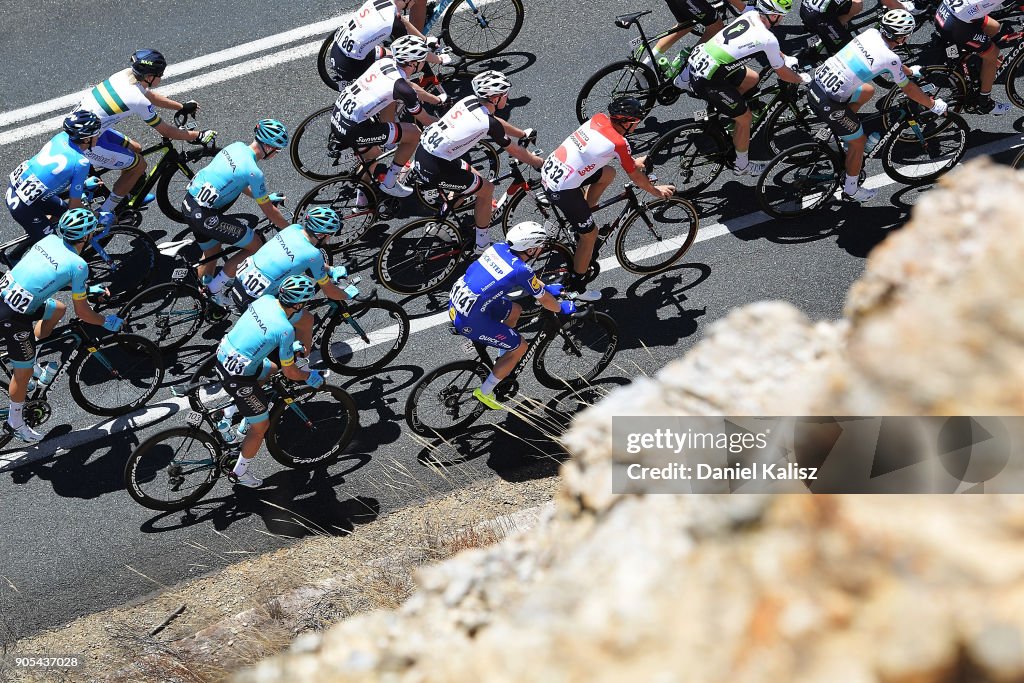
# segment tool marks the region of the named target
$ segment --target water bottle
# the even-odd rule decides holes
[[[224,418],[216,424],[216,427],[221,436],[229,446],[237,442],[237,437],[231,427],[231,422],[229,418]]]
[[[236,437],[239,442],[243,440],[247,432],[248,426],[247,418],[243,418],[239,424],[235,431]]]
[[[686,56],[681,52],[670,62],[666,61],[665,65],[661,65],[665,75],[666,79],[674,79],[682,70],[685,64]]]
[[[49,361],[41,368],[41,372],[38,378],[38,385],[45,387],[49,386],[56,377],[59,367],[58,363],[54,361]]]

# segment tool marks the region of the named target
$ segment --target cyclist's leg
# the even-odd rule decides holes
[[[217,369],[222,378],[224,391],[232,397],[240,415],[245,419],[247,426],[246,433],[240,448],[240,454],[232,472],[237,478],[243,476],[246,472],[250,462],[257,455],[269,426],[269,407],[267,398],[262,389],[262,382],[276,371],[276,366],[268,360],[264,358],[262,371],[255,376],[230,375],[218,360]]]
[[[0,338],[5,341],[9,360],[13,371],[9,387],[10,405],[7,423],[13,430],[19,430],[24,426],[23,409],[27,394],[28,384],[32,377],[35,360],[35,341],[32,329],[34,316],[20,314],[12,310],[4,303],[0,302]],[[42,436],[30,431],[18,435],[27,440],[39,440]]]
[[[474,213],[476,232],[476,245],[478,250],[490,245],[489,227],[491,222],[493,209],[494,184],[490,180],[482,178],[475,169],[470,169],[476,178],[478,185],[476,190],[468,191],[463,194],[476,194]]]
[[[31,205],[27,205],[15,194],[13,189],[9,186],[6,196],[8,209],[12,217],[25,231],[29,239],[24,243],[10,252],[9,257],[14,264],[33,244],[52,232],[60,217],[67,208],[67,204],[57,197],[37,201]]]
[[[120,174],[104,204],[99,208],[103,211],[111,211],[131,190],[146,171],[146,161],[141,155],[141,144],[128,138],[116,130],[109,129],[100,135],[93,147],[84,151],[84,155],[96,166],[100,168],[120,170]]]
[[[844,184],[844,192],[849,196],[854,196],[858,191],[860,171],[863,165],[863,158],[867,139],[854,106],[858,108],[868,101],[874,92],[874,88],[868,84],[863,85],[859,90],[854,92],[850,102],[831,100],[815,81],[808,90],[808,102],[817,116],[828,123],[830,128],[847,146],[845,165],[846,173]]]
[[[565,285],[567,289],[578,294],[584,291],[583,281],[593,259],[593,254],[598,235],[590,207],[581,188],[572,189],[549,193],[552,201],[563,214],[567,222],[577,235],[577,243],[573,260],[573,271],[566,279]]]
[[[726,76],[723,82],[718,83],[716,87],[708,88],[709,101],[716,110],[733,118],[735,123],[733,141],[736,154],[736,169],[742,171],[748,168],[749,162],[748,154],[752,116],[748,105],[742,93],[749,91],[757,83],[757,73],[748,67],[734,71]]]
[[[601,169],[601,172],[592,176],[585,181],[581,187],[585,188],[584,191],[588,206],[592,208],[598,204],[603,193],[610,185],[613,181],[616,175],[615,169],[608,164]]]
[[[41,340],[48,337],[56,326],[63,318],[66,313],[67,309],[65,304],[51,298],[46,300],[44,305],[41,319],[36,322],[34,326],[34,332],[36,340]]]
[[[514,328],[522,309],[519,305],[507,300],[493,302],[487,313],[472,316],[454,315],[453,323],[463,336],[491,347],[499,349],[499,357],[491,371],[479,389],[480,394],[479,399],[492,408],[501,407],[493,402],[493,392],[498,383],[509,375],[528,349],[528,345]]]

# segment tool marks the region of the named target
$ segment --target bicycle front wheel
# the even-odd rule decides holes
[[[473,392],[488,377],[489,371],[480,361],[464,360],[446,364],[425,375],[414,387],[407,400],[405,413],[408,425],[415,434],[427,438],[448,438],[460,434],[471,424],[476,421],[487,408],[473,396]]]
[[[628,215],[619,230],[615,246],[616,257],[626,270],[639,274],[656,273],[669,267],[680,259],[694,243],[698,232],[699,218],[696,210],[691,203],[678,197],[654,200]]]
[[[465,245],[458,226],[449,221],[431,218],[411,222],[387,239],[381,249],[376,264],[376,277],[381,284],[390,290],[400,294],[413,295],[426,293],[442,287],[453,278],[464,255]]]
[[[540,384],[553,389],[568,389],[579,391],[585,387],[609,365],[617,351],[618,339],[618,330],[613,318],[602,312],[592,312],[569,320],[553,335],[546,338],[538,349],[534,359],[534,371]]]
[[[325,384],[317,388],[303,387],[295,389],[290,402],[276,401],[271,413],[266,441],[267,449],[275,460],[288,467],[303,469],[329,464],[350,443],[359,424],[358,411],[354,401],[348,393],[337,387]]]
[[[317,63],[318,73],[321,79],[327,86],[336,91],[339,91],[339,81],[335,78],[331,55],[332,48],[335,38],[335,32],[331,31],[324,39],[318,52],[317,59]]]
[[[126,465],[124,476],[126,489],[133,499],[146,508],[159,511],[175,511],[187,509],[203,498],[214,486],[220,474],[218,465],[221,455],[220,443],[211,435],[193,427],[179,427],[160,432],[145,441],[133,451]]]
[[[332,118],[335,105],[331,104],[315,112],[302,121],[295,130],[289,149],[291,162],[300,175],[318,182],[347,175],[360,163],[352,148],[342,148],[334,136]]]
[[[932,182],[956,166],[966,151],[969,126],[959,115],[949,112],[943,118],[925,112],[905,121],[885,149],[881,150],[882,164],[888,176],[907,185],[918,185]]]
[[[152,342],[140,336],[129,334],[120,334],[110,336],[98,342],[75,360],[70,369],[69,387],[72,397],[82,408],[94,414],[106,416],[122,415],[141,407],[157,392],[164,375],[164,367],[160,352]]]
[[[145,288],[153,275],[158,251],[153,239],[141,230],[129,227],[114,227],[106,235],[98,240],[99,251],[94,240],[87,241],[81,255],[89,267],[90,284],[106,287],[111,294],[106,303],[115,304],[123,304]]]
[[[353,303],[347,311],[338,313],[325,329],[320,349],[321,355],[330,367],[341,374],[358,376],[382,369],[392,362],[405,346],[409,336],[409,317],[400,305],[389,300],[376,299]]]
[[[1008,98],[1013,104],[1019,108],[1024,108],[1024,52],[1018,54],[1011,64],[1007,66],[1006,75],[1005,86]]]
[[[577,98],[576,105],[576,114],[579,122],[584,123],[597,113],[606,112],[609,104],[617,98],[628,96],[637,98],[641,103],[646,114],[654,107],[656,99],[656,89],[659,81],[653,70],[645,64],[630,60],[622,60],[608,65],[599,70],[585,82]]]
[[[949,110],[957,113],[961,112],[967,97],[968,85],[963,75],[953,68],[943,65],[933,65],[922,68],[921,85],[928,84],[935,87],[934,96],[942,99],[948,103]],[[882,112],[882,129],[887,130],[894,125],[903,112],[899,105],[909,100],[901,88],[893,88],[879,102],[877,109]],[[941,127],[936,126],[929,130],[929,134],[939,133]],[[916,135],[911,133],[905,140],[916,139]]]
[[[445,42],[455,53],[470,58],[481,58],[492,57],[506,48],[515,40],[522,28],[525,14],[522,0],[497,0],[490,2],[483,0],[455,0],[448,9],[442,19],[441,34]]]
[[[178,349],[197,334],[205,321],[205,303],[198,290],[191,286],[179,283],[165,283],[146,289],[131,300],[119,311],[118,316],[124,320],[124,331],[144,337],[157,346],[160,351],[165,353]]]
[[[379,221],[377,197],[368,184],[361,180],[349,177],[340,177],[319,183],[298,201],[294,215],[299,216],[308,209],[320,206],[326,206],[335,210],[342,219],[342,228],[328,243],[329,251],[336,253],[353,244]]]
[[[693,122],[673,129],[660,138],[648,153],[645,164],[646,171],[656,173],[659,182],[675,185],[677,194],[692,196],[704,191],[713,183],[728,162],[730,146],[716,127],[704,122]]]
[[[795,147],[776,156],[768,165],[757,181],[757,199],[762,209],[772,217],[786,219],[803,215],[817,209],[832,198],[840,186],[842,165],[832,151],[818,143],[806,143]]]

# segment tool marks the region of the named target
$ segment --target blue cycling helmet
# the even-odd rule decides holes
[[[313,233],[328,235],[335,235],[341,228],[341,219],[334,209],[327,207],[315,207],[307,211],[302,221],[303,227]]]
[[[143,49],[135,52],[131,58],[131,68],[134,75],[139,78],[150,76],[162,77],[167,66],[166,58],[158,51],[149,49]]]
[[[79,242],[89,237],[98,227],[97,219],[91,210],[83,208],[75,208],[64,213],[60,219],[56,229],[58,234],[65,240],[69,242]]]
[[[79,142],[96,135],[99,133],[101,126],[100,120],[93,112],[85,110],[78,110],[71,113],[63,122],[63,130],[73,142]]]
[[[278,292],[277,297],[280,303],[286,305],[292,305],[304,303],[309,301],[315,296],[316,290],[315,282],[309,277],[305,275],[292,275],[285,279],[280,286]]]
[[[255,125],[254,132],[255,140],[263,144],[280,149],[287,147],[289,139],[288,131],[284,124],[275,119],[262,119]]]

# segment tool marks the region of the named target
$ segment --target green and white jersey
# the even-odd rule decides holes
[[[710,40],[694,49],[688,60],[691,77],[695,76],[708,80],[712,79],[720,67],[726,66],[760,52],[764,52],[772,68],[782,67],[784,63],[778,40],[761,19],[761,15],[754,11],[748,11],[730,23]]]
[[[101,130],[106,130],[122,119],[135,114],[148,125],[156,127],[162,120],[144,93],[143,86],[135,81],[130,68],[115,74],[91,89],[76,109],[90,111],[98,117],[101,123]]]

